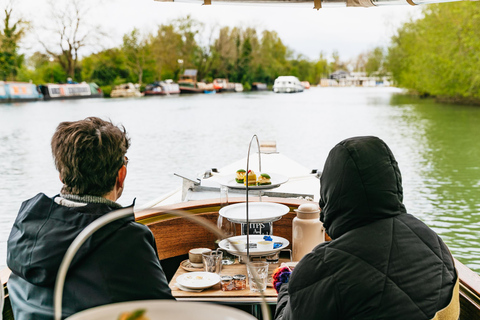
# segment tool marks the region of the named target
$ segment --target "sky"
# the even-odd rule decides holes
[[[136,28],[144,33],[153,32],[159,25],[188,15],[205,24],[208,28],[228,26],[233,27],[255,27],[260,31],[266,29],[276,31],[284,43],[296,53],[300,53],[311,59],[317,59],[321,51],[329,57],[333,51],[338,51],[342,60],[352,59],[361,53],[378,46],[387,46],[391,36],[402,23],[421,15],[421,6],[395,6],[368,8],[325,8],[318,11],[311,6],[234,5],[216,4],[205,6],[195,3],[185,3],[159,2],[152,0],[84,0],[91,4],[88,17],[89,23],[101,26],[109,36],[102,40],[101,47],[94,50],[121,45],[123,35]],[[26,52],[38,49],[38,38],[43,36],[41,28],[49,25],[51,20],[48,0],[0,0],[0,5],[13,1],[14,7],[23,18],[32,21],[33,31],[25,41]],[[56,0],[60,2],[68,0]]]

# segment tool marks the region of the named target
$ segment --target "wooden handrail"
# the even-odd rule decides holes
[[[212,212],[214,211],[218,212],[221,206],[220,199],[210,199],[206,200],[201,200],[191,201],[169,205],[156,207],[151,209],[138,212],[135,212],[135,217],[136,221],[145,224],[155,221],[162,215],[168,215],[168,210],[182,210],[194,213]],[[271,202],[283,204],[291,208],[295,208],[304,203],[308,203],[311,202],[303,199],[284,198],[270,197],[262,198],[262,202]],[[234,204],[236,203],[245,202],[245,199],[241,197],[229,198],[229,204]]]
[[[460,281],[460,288],[461,320],[475,320],[480,319],[480,276],[471,270],[456,259],[454,257],[455,264],[458,274]]]

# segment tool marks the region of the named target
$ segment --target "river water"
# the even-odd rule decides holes
[[[50,140],[58,122],[76,120],[91,116],[109,118],[116,124],[122,123],[129,133],[132,144],[128,152],[129,161],[126,188],[119,202],[127,206],[135,197],[138,204],[143,204],[179,186],[182,180],[174,176],[173,172],[192,176],[213,167],[221,167],[246,156],[248,144],[253,134],[257,134],[261,140],[276,140],[278,151],[310,168],[322,169],[329,151],[334,145],[345,138],[361,135],[374,135],[380,137],[389,145],[396,157],[403,175],[404,201],[408,211],[421,219],[441,235],[455,257],[480,274],[480,108],[466,106],[437,104],[404,96],[398,88],[313,88],[302,93],[288,95],[269,92],[135,98],[127,99],[99,99],[68,101],[55,101],[0,105],[0,251],[0,267],[5,266],[7,238],[21,202],[41,192],[51,196],[57,194],[61,187],[50,151]]]

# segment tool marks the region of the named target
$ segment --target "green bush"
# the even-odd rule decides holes
[[[392,39],[392,44],[389,49],[388,67],[398,85],[424,96],[434,96],[442,100],[461,101],[471,101],[480,100],[480,60],[479,56],[480,48],[480,33],[478,32],[480,24],[480,6],[475,1],[429,5],[424,10],[424,17],[403,25]]]
[[[100,86],[100,87],[103,92],[105,97],[110,97],[111,92],[113,88],[112,87],[111,85],[107,85],[103,86]]]

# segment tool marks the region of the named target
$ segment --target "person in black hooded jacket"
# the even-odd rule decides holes
[[[15,320],[40,320],[53,319],[53,290],[59,266],[68,248],[77,235],[93,221],[109,212],[122,207],[115,201],[121,196],[126,175],[128,160],[125,156],[130,143],[125,130],[98,118],[93,117],[74,122],[61,122],[52,139],[52,151],[63,186],[60,195],[50,198],[41,193],[22,204],[8,240],[7,263],[12,272],[7,284]],[[65,281],[62,312],[65,317],[85,309],[116,302],[149,299],[174,299],[159,261],[153,235],[147,227],[135,222],[133,214],[109,224],[99,230],[83,244],[72,262]]]
[[[326,161],[321,178],[321,221],[332,240],[319,245],[302,259],[291,274],[289,282],[280,286],[275,320],[340,319],[407,319],[411,320],[432,319],[443,308],[442,315],[449,311],[450,315],[442,319],[457,320],[459,313],[458,295],[453,295],[454,288],[458,288],[458,281],[453,259],[447,247],[437,234],[417,218],[407,213],[404,205],[401,175],[396,161],[389,147],[377,137],[354,137],[341,142],[332,149]]]

